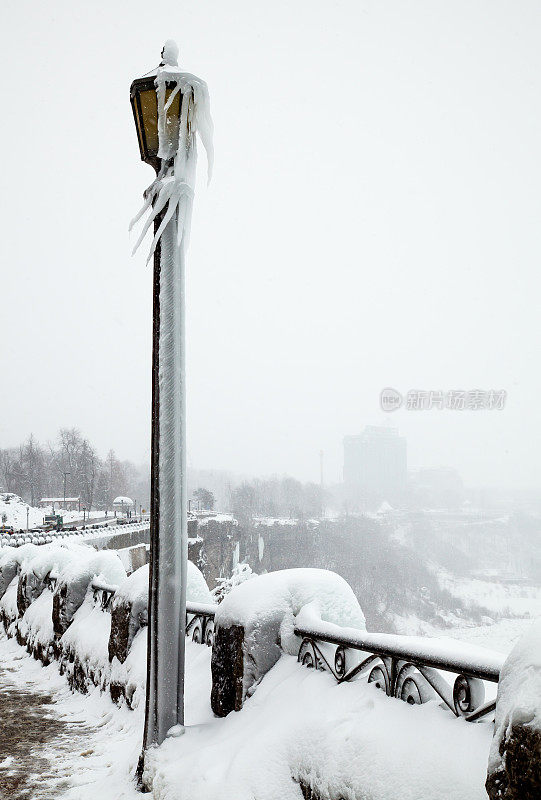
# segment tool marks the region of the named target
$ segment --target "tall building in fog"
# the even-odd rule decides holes
[[[344,437],[344,482],[351,498],[370,500],[382,499],[392,502],[400,499],[406,489],[407,471],[407,448],[406,439],[398,435],[398,429],[385,427],[366,426],[360,435],[348,436]]]

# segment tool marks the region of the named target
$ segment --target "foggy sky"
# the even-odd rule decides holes
[[[151,269],[145,266],[146,247],[132,259],[128,225],[154,172],[140,161],[129,102],[130,81],[157,65],[163,40],[175,37],[181,48],[180,66],[208,80],[215,128],[216,171],[208,189],[202,148],[188,266],[189,462],[194,466],[263,474],[287,472],[303,479],[319,479],[319,449],[325,450],[325,479],[335,482],[341,473],[343,436],[389,419],[408,438],[410,466],[456,466],[469,484],[538,487],[540,452],[539,290],[541,154],[541,6],[535,2],[403,0],[309,0],[258,2],[251,0],[146,3],[3,0],[0,15],[2,190],[0,198],[2,280],[0,290],[1,343],[0,447],[15,445],[31,431],[44,442],[62,426],[76,425],[99,447],[140,463],[149,457],[150,419]],[[399,389],[506,389],[509,397],[505,411],[400,411],[388,416],[379,410],[379,391],[387,385]]]

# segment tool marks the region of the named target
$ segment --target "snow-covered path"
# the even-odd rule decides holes
[[[109,698],[97,690],[86,696],[71,692],[64,677],[60,677],[56,663],[44,668],[11,639],[0,635],[0,800],[51,800],[58,797],[67,800],[140,800],[141,796],[136,790],[132,780],[140,751],[142,723],[141,713],[114,706]]]
[[[58,796],[68,784],[64,763],[66,754],[75,748],[84,751],[88,732],[83,724],[63,719],[55,712],[52,695],[40,692],[37,687],[26,689],[12,683],[11,676],[16,668],[0,666],[0,796],[14,800],[50,797],[52,788]]]
[[[431,704],[411,707],[361,682],[338,685],[330,675],[302,668],[293,657],[284,655],[259,686],[242,711],[219,720],[213,717],[210,707],[210,650],[187,640],[186,715],[188,726],[185,736],[167,741],[151,760],[155,800],[206,800],[217,796],[229,800],[300,800],[299,778],[317,786],[323,797],[347,796],[375,800],[487,800],[484,785],[492,725],[467,723]],[[142,800],[132,780],[141,748],[143,701],[135,711],[113,705],[108,695],[96,690],[85,696],[70,691],[55,662],[45,669],[14,641],[0,634],[0,737],[0,800]]]

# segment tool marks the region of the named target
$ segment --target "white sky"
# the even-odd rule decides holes
[[[138,462],[148,457],[150,420],[151,271],[142,252],[132,259],[127,227],[154,172],[140,162],[129,101],[129,82],[157,64],[164,39],[178,39],[182,66],[208,80],[215,126],[216,174],[207,190],[203,154],[188,263],[189,460],[193,465],[253,473],[289,472],[303,479],[319,478],[319,449],[325,450],[327,479],[340,477],[342,436],[383,421],[378,395],[384,385],[399,389],[507,389],[509,396],[505,412],[397,411],[390,419],[408,439],[411,466],[456,466],[468,482],[517,487],[539,486],[540,446],[539,293],[541,149],[541,4],[524,0],[378,0],[219,1],[143,3],[3,0],[0,13],[2,193],[0,317],[2,330],[0,447],[16,444],[31,431],[45,441],[61,426],[78,425],[104,453],[108,447]]]

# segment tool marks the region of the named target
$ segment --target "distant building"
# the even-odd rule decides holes
[[[80,510],[80,497],[67,497],[65,498],[51,497],[49,498],[41,498],[39,502],[39,506],[44,507],[52,506],[53,512],[54,513],[56,507],[66,510]]]
[[[348,436],[344,437],[344,482],[349,498],[370,501],[386,500],[391,502],[400,500],[406,488],[407,474],[407,446],[405,437],[399,437],[397,428],[367,426],[360,435]]]

